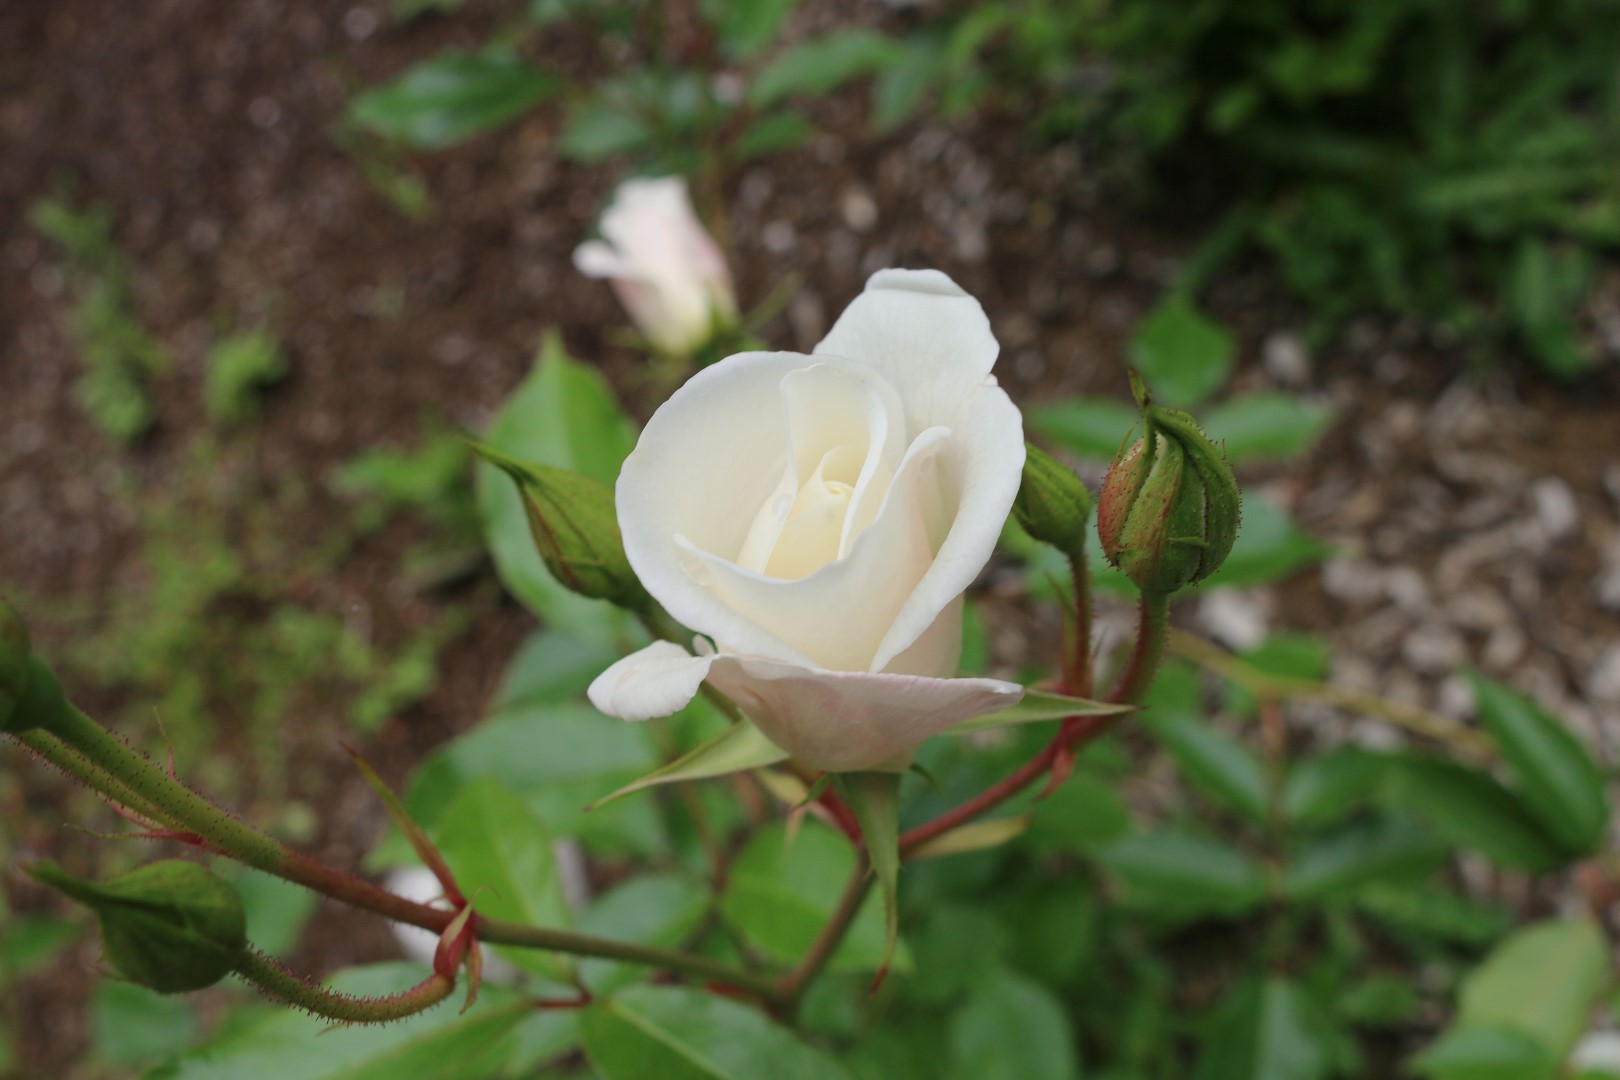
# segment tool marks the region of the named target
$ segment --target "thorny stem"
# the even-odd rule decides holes
[[[385,996],[356,996],[343,994],[321,987],[286,968],[264,953],[250,947],[242,953],[235,970],[239,976],[261,990],[291,1005],[323,1018],[354,1024],[371,1024],[397,1021],[425,1011],[440,1003],[454,991],[454,980],[438,973],[399,993]],[[529,1008],[529,1002],[520,1002],[507,1008]]]
[[[95,765],[53,735],[38,728],[13,734],[21,744],[52,766],[88,787],[112,803],[160,827],[172,826],[173,822],[156,807],[137,795],[116,777]]]
[[[807,952],[792,971],[782,982],[780,990],[789,1009],[795,1007],[807,986],[821,973],[844,938],[857,915],[874,879],[868,859],[863,856],[859,861],[834,911]]]
[[[1108,699],[1111,703],[1140,702],[1151,684],[1163,657],[1168,631],[1169,594],[1142,592],[1139,601],[1139,617],[1136,641],[1131,657],[1114,690]]]
[[[115,775],[137,796],[162,812],[164,820],[197,835],[205,845],[250,865],[349,904],[407,924],[442,934],[457,914],[408,900],[362,879],[332,869],[247,826],[160,770],[150,759],[125,744],[72,706],[53,722],[53,731],[99,769]],[[702,956],[474,915],[473,930],[478,941],[618,960],[686,973],[741,989],[777,1004],[781,999],[775,982]]]
[[[1070,674],[1068,691],[1077,697],[1090,698],[1092,691],[1091,625],[1093,620],[1089,578],[1084,551],[1076,550],[1069,559],[1076,600],[1076,622],[1072,654],[1064,667]]]
[[[1168,639],[1171,651],[1206,668],[1259,697],[1281,700],[1313,700],[1349,711],[1372,715],[1424,737],[1431,738],[1480,758],[1493,758],[1496,751],[1490,739],[1436,713],[1391,701],[1380,696],[1316,681],[1272,675],[1261,670],[1205,640],[1182,631],[1172,631]]]

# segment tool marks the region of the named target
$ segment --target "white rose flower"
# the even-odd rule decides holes
[[[733,356],[695,375],[653,415],[617,481],[616,504],[627,557],[645,588],[677,619],[700,634],[696,656],[669,642],[655,643],[613,665],[592,683],[589,697],[602,712],[631,721],[667,715],[687,704],[706,680],[733,698],[765,735],[808,767],[830,771],[903,770],[919,743],[957,722],[1016,704],[1023,692],[1017,684],[982,678],[953,678],[960,654],[963,594],[989,558],[1019,488],[1025,453],[1020,413],[989,373],[999,350],[981,306],[941,272],[888,270],[875,274],[812,355],[757,352]]]
[[[621,301],[643,334],[663,353],[686,356],[708,342],[717,330],[734,322],[737,314],[733,287],[723,254],[694,213],[684,180],[677,177],[629,180],[621,184],[599,223],[603,239],[582,243],[574,252],[575,267],[590,277],[610,279]]]

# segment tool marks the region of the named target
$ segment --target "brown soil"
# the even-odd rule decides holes
[[[262,477],[316,477],[367,447],[412,445],[427,415],[477,429],[525,374],[543,329],[558,326],[573,354],[597,361],[645,415],[632,355],[607,340],[622,318],[608,289],[573,272],[569,259],[616,174],[562,163],[553,152],[560,116],[546,108],[504,131],[411,162],[435,197],[430,221],[409,222],[374,192],[332,136],[348,94],[448,45],[477,45],[500,20],[501,4],[472,2],[457,16],[393,24],[380,3],[12,0],[0,6],[0,445],[0,585],[33,599],[107,605],[142,577],[133,517],[116,496],[121,470],[149,490],[172,481],[189,436],[202,426],[202,354],[219,326],[269,324],[287,346],[293,373],[266,401],[255,466]],[[1002,341],[1001,381],[1021,403],[1064,392],[1120,392],[1123,338],[1205,221],[1196,205],[1168,225],[1150,219],[1081,151],[1036,149],[1005,121],[916,126],[877,142],[863,135],[862,95],[848,93],[817,107],[824,133],[806,148],[747,169],[730,182],[731,227],[746,307],[792,271],[806,286],[764,335],[780,347],[808,349],[873,269],[893,265],[941,267],[982,300]],[[1529,513],[1526,486],[1539,477],[1563,477],[1581,514],[1579,530],[1474,568],[1508,598],[1506,617],[1529,642],[1501,673],[1566,701],[1582,697],[1596,646],[1615,630],[1591,586],[1616,547],[1615,507],[1603,483],[1620,450],[1615,368],[1573,397],[1501,370],[1478,382],[1404,328],[1366,325],[1316,360],[1309,390],[1338,404],[1345,420],[1310,463],[1256,474],[1315,527],[1366,556],[1367,574],[1408,566],[1426,575],[1466,536],[1445,524],[1407,518],[1433,498],[1443,516],[1490,494],[1503,504],[1476,532]],[[78,367],[56,255],[23,214],[37,196],[63,190],[113,207],[118,242],[137,272],[139,316],[174,350],[178,369],[157,383],[158,426],[130,449],[111,443],[88,422],[68,392]],[[426,749],[474,720],[531,618],[512,602],[491,600],[443,657],[439,687],[370,740],[365,752],[396,782]],[[379,831],[380,816],[335,742],[342,720],[317,708],[288,719],[292,796],[316,806],[320,826],[309,849],[339,865],[353,865]],[[1273,622],[1334,634],[1382,687],[1406,635],[1447,620],[1449,591],[1437,591],[1359,646],[1353,631],[1393,605],[1386,591],[1349,599],[1314,572],[1261,598]],[[446,598],[401,586],[397,559],[421,528],[401,521],[367,544],[330,579],[306,583],[310,601],[336,613],[362,610],[382,642],[433,621]],[[87,948],[20,989],[22,1075],[65,1075],[85,1040],[83,1006],[96,958]],[[93,866],[94,842],[60,830],[61,785],[8,749],[0,796],[16,848]],[[1262,272],[1224,280],[1206,301],[1239,334],[1245,385],[1266,384],[1261,353],[1300,318]],[[333,911],[309,936],[296,961],[312,973],[393,953],[385,934]],[[303,518],[280,524],[290,546],[314,537],[344,508],[318,485]],[[9,867],[3,883],[14,911],[48,909],[53,901]],[[1445,471],[1450,452],[1506,465],[1512,484]],[[1431,403],[1469,397],[1454,430],[1425,433]],[[1434,704],[1445,679],[1422,665],[1398,690]],[[578,42],[552,40],[548,60],[577,67]],[[42,653],[61,646],[68,629],[43,618]],[[1461,631],[1468,660],[1499,625]],[[1530,558],[1534,587],[1513,585],[1512,557]],[[93,692],[83,703],[94,710],[132,704]],[[808,24],[841,14],[825,5],[803,15]],[[890,17],[862,4],[860,19]]]

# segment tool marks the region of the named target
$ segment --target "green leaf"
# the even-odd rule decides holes
[[[493,1077],[524,1074],[506,1071],[526,1044],[542,1059],[556,1056],[570,1046],[575,1018],[566,1012],[536,1012],[531,1001],[487,982],[475,1006],[464,1015],[448,1005],[391,1024],[332,1026],[329,1021],[279,1006],[239,1017],[212,1040],[145,1074],[142,1080],[264,1080],[283,1076],[306,1080],[489,1080]],[[424,969],[412,964],[392,963],[345,970],[330,981],[331,988],[354,996],[397,993],[420,981]]]
[[[870,127],[878,135],[888,134],[916,112],[928,90],[944,75],[947,58],[943,40],[937,36],[918,36],[900,43],[899,53],[881,69],[874,86]]]
[[[660,849],[662,835],[654,808],[646,801],[629,801],[590,813],[585,809],[591,800],[642,775],[658,763],[650,726],[630,724],[604,717],[588,705],[537,704],[502,710],[437,750],[419,768],[404,799],[412,818],[427,827],[437,822],[457,792],[475,778],[493,777],[524,798],[557,837],[572,837],[605,851],[650,853]]]
[[[1288,868],[1286,883],[1289,894],[1298,900],[1316,900],[1347,895],[1375,880],[1403,880],[1425,876],[1440,866],[1450,856],[1449,846],[1431,833],[1399,818],[1380,818],[1360,822],[1309,842],[1295,855]]]
[[[1245,1080],[1320,1080],[1328,1075],[1330,1059],[1327,1046],[1304,993],[1290,981],[1275,977],[1248,983],[1232,993],[1217,1020],[1198,1062],[1195,1080],[1226,1080],[1241,1077]]]
[[[835,1080],[849,1076],[838,1063],[802,1042],[788,1030],[772,1022],[757,1009],[694,988],[633,986],[584,1010],[581,1022],[585,1051],[603,1080],[756,1080]]]
[[[1332,422],[1334,414],[1329,406],[1307,403],[1295,395],[1277,392],[1256,392],[1230,398],[1209,409],[1200,418],[1210,437],[1221,444],[1233,465],[1253,460],[1287,458],[1302,454],[1309,450]]]
[[[1327,545],[1301,532],[1286,513],[1263,495],[1248,492],[1244,498],[1242,519],[1236,539],[1227,558],[1220,568],[1199,584],[1200,589],[1247,586],[1282,580],[1304,566],[1321,560],[1331,550]]]
[[[1235,347],[1232,337],[1224,327],[1200,313],[1187,297],[1173,293],[1153,309],[1135,328],[1129,346],[1130,361],[1146,381],[1156,403],[1181,408],[1193,407],[1223,387],[1231,371]]]
[[[1453,893],[1434,886],[1407,883],[1371,882],[1354,891],[1352,901],[1357,908],[1371,918],[1394,930],[1417,937],[1481,948],[1500,940],[1514,922],[1512,913],[1502,908],[1475,904]]]
[[[575,103],[570,109],[565,127],[558,141],[558,149],[565,158],[586,164],[594,164],[641,149],[652,142],[655,133],[642,118],[626,107],[593,95]]]
[[[684,755],[599,799],[589,809],[596,809],[626,795],[657,785],[707,779],[771,765],[787,759],[788,754],[772,742],[752,724],[744,720],[735,723],[718,735]]]
[[[1341,746],[1292,764],[1284,786],[1283,809],[1289,820],[1301,828],[1316,828],[1337,822],[1354,810],[1372,800],[1381,790],[1387,770],[1391,767],[1391,757],[1355,746]]]
[[[1554,1061],[1562,1061],[1587,1026],[1588,1016],[1610,977],[1608,945],[1599,927],[1588,919],[1543,922],[1518,930],[1494,950],[1484,963],[1464,978],[1460,991],[1456,1028],[1492,1027],[1519,1032],[1549,1051]]]
[[[945,730],[942,734],[956,736],[1017,725],[1040,722],[1075,716],[1105,716],[1120,715],[1134,710],[1135,706],[1107,703],[1026,687],[1019,702],[1002,710],[960,722]]]
[[[816,130],[810,121],[796,112],[783,111],[767,114],[754,121],[738,136],[731,148],[734,160],[745,161],[798,147],[808,141]]]
[[[749,90],[749,104],[761,110],[789,96],[825,94],[852,79],[882,68],[894,58],[898,48],[890,39],[867,29],[846,29],[798,43],[775,58],[755,79]]]
[[[531,634],[508,663],[490,708],[492,713],[516,706],[529,706],[575,700],[582,696],[592,680],[619,658],[619,651],[604,643],[580,640],[548,629]]]
[[[348,120],[360,127],[420,149],[439,149],[508,123],[538,103],[554,96],[564,85],[560,79],[531,66],[505,48],[494,46],[479,52],[443,52],[412,67],[393,82],[361,94],[348,105]]]
[[[1412,756],[1400,761],[1392,771],[1392,798],[1415,812],[1443,837],[1456,844],[1479,852],[1500,866],[1543,873],[1564,865],[1568,860],[1556,841],[1546,833],[1519,798],[1488,774],[1456,762]]]
[[[196,1037],[197,1019],[189,1000],[183,997],[161,995],[136,984],[106,981],[97,984],[90,1005],[90,1020],[93,1058],[102,1064],[128,1067],[179,1052]]]
[[[1180,919],[1208,916],[1238,916],[1256,908],[1264,899],[1266,887],[1263,869],[1250,855],[1216,838],[1178,827],[1129,836],[1097,851],[1097,859],[1122,883],[1127,904]]]
[[[885,929],[885,947],[878,971],[879,980],[887,972],[898,940],[898,875],[900,866],[898,805],[901,773],[856,772],[837,775],[834,780],[859,821],[864,846],[882,895]]]
[[[793,8],[796,0],[704,0],[700,8],[704,16],[716,29],[726,53],[734,60],[744,60],[759,52],[776,39],[786,18]]]
[[[1525,802],[1554,837],[1574,853],[1589,854],[1599,846],[1608,816],[1605,782],[1590,754],[1562,723],[1528,699],[1479,674],[1470,676],[1482,722],[1495,740],[1522,791]]]
[[[480,779],[467,785],[445,811],[435,831],[438,847],[463,892],[481,915],[553,928],[569,928],[572,916],[565,900],[548,830],[526,802],[495,779]],[[568,957],[539,950],[496,947],[496,951],[517,967],[547,977],[566,980],[573,969]]]
[[[1036,406],[1026,412],[1026,420],[1032,430],[1082,458],[1103,462],[1111,461],[1120,450],[1127,436],[1141,419],[1139,409],[1115,398],[1084,396]]]
[[[1130,812],[1114,787],[1104,781],[1077,771],[1059,788],[1034,806],[1025,843],[1036,851],[1059,851],[1074,854],[1085,854],[1125,836],[1130,829]]]
[[[89,908],[98,918],[107,957],[129,980],[164,994],[195,990],[214,985],[233,970],[247,943],[242,902],[232,887],[200,865],[176,859],[157,861],[101,883],[73,878],[52,863],[38,861],[27,868],[34,877]]]
[[[856,866],[856,852],[844,837],[820,824],[807,820],[792,837],[780,822],[760,830],[734,860],[720,904],[721,917],[769,957],[787,965],[799,960],[831,916]],[[865,904],[829,965],[836,971],[875,971],[881,966],[888,944],[881,903],[874,895]],[[909,969],[910,957],[903,948],[896,956],[895,969]]]
[[[1140,722],[1174,758],[1180,771],[1190,784],[1209,797],[1257,824],[1266,821],[1268,801],[1264,771],[1258,758],[1244,745],[1213,728],[1197,716],[1148,708]]]
[[[1534,1040],[1514,1030],[1491,1027],[1450,1029],[1407,1064],[1415,1074],[1446,1080],[1552,1080],[1558,1064],[1549,1051]]]
[[[1081,1075],[1075,1048],[1076,1038],[1063,1004],[1037,982],[1002,968],[974,986],[969,1001],[951,1018],[948,1036],[953,1061],[949,1076],[958,1080],[1075,1080]]]
[[[610,486],[615,484],[620,466],[636,442],[636,431],[598,372],[567,357],[555,332],[546,335],[535,370],[507,399],[484,434],[484,441],[513,457],[578,472]],[[477,502],[486,540],[503,583],[517,598],[558,631],[594,641],[615,643],[628,625],[628,617],[604,601],[588,600],[573,593],[550,577],[535,550],[523,502],[509,479],[493,466],[480,463],[477,474]]]
[[[579,930],[586,934],[666,948],[680,947],[701,924],[710,905],[705,891],[686,878],[672,873],[632,878],[596,898],[579,920]],[[627,983],[645,978],[646,967],[596,959],[580,960],[582,981],[598,996]]]

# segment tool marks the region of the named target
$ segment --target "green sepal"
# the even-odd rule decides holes
[[[605,600],[631,611],[649,611],[653,604],[628,562],[616,516],[613,490],[605,484],[580,473],[537,462],[525,462],[509,456],[488,445],[469,441],[469,446],[482,459],[506,473],[514,481],[523,504],[537,552],[553,577],[568,589],[586,597]]]
[[[867,856],[882,893],[886,932],[885,950],[873,984],[875,988],[886,976],[898,942],[898,908],[897,891],[900,863],[899,838],[899,794],[901,773],[853,772],[837,774],[834,781],[841,795],[853,810],[860,825]]]
[[[1023,697],[1018,703],[1001,710],[959,722],[940,734],[950,736],[958,736],[1005,727],[1067,718],[1073,716],[1108,716],[1124,714],[1139,707],[1131,704],[1116,704],[1069,696],[1049,691],[1026,688]]]
[[[626,795],[658,785],[711,778],[773,765],[785,760],[789,754],[773,743],[751,723],[744,719],[673,761],[649,773],[594,802],[586,809],[594,810]]]
[[[202,866],[181,860],[161,860],[102,883],[76,879],[51,862],[36,862],[28,868],[32,876],[91,909],[100,924],[106,955],[123,975],[140,985],[163,994],[193,991],[213,985],[232,972],[247,946],[244,907],[234,888]]]

